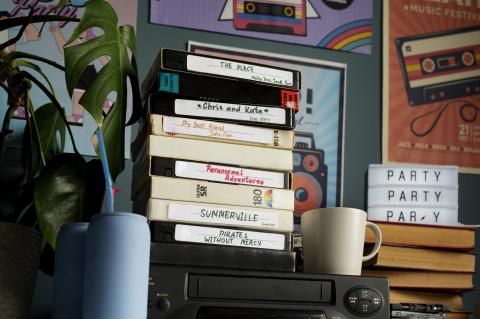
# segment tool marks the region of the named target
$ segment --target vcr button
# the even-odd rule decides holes
[[[376,309],[374,309],[372,302],[368,300],[361,300],[360,299],[359,304],[356,310],[359,313],[364,314],[368,314],[372,313],[376,311]]]
[[[347,303],[351,309],[355,311],[356,307],[357,309],[358,301],[359,301],[357,293],[354,291],[352,291],[348,297],[347,302]]]

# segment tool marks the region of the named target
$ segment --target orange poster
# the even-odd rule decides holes
[[[443,165],[459,165],[460,172],[480,174],[480,0],[386,0],[384,4],[383,75],[383,162],[416,163]]]

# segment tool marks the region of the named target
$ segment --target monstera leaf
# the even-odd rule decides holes
[[[85,221],[89,221],[91,216],[100,212],[105,189],[105,184],[103,179],[101,162],[95,159],[87,163],[81,155],[75,154],[59,154],[52,158],[47,164],[35,180],[34,185],[34,201],[40,228],[44,236],[54,249],[57,236],[62,224]]]
[[[139,118],[141,105],[139,101],[139,88],[135,56],[136,52],[135,41],[135,35],[133,27],[128,25],[117,27],[118,19],[113,7],[105,0],[90,0],[86,4],[82,19],[74,31],[65,48],[65,63],[67,87],[70,95],[71,95],[84,70],[98,59],[108,57],[108,62],[102,67],[97,76],[88,87],[79,102],[92,116],[95,121],[102,129],[104,136],[111,176],[114,180],[124,168],[124,128],[126,120],[127,104],[127,81],[130,81],[133,97],[133,104],[132,117],[129,122],[133,123]],[[117,99],[105,119],[102,112],[104,103],[108,95],[114,92]],[[95,38],[84,40],[78,39],[90,31],[100,29],[102,34]]]
[[[24,147],[22,147],[22,152],[28,152],[32,159],[32,174],[35,175],[42,168],[44,164],[41,159],[49,161],[48,160],[57,154],[63,153],[65,144],[66,126],[61,115],[53,104],[54,103],[48,103],[36,109],[34,115],[36,120],[34,123],[34,129],[38,135],[41,149],[39,149],[33,145],[28,148],[28,139],[24,139]]]

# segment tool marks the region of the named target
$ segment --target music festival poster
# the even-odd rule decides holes
[[[258,0],[254,1],[244,0],[150,0],[150,23],[192,29],[223,33],[247,37],[310,46],[370,55],[373,29],[373,0]]]
[[[189,46],[189,51],[213,56],[238,59],[301,71],[302,86],[300,96],[300,110],[296,113],[295,146],[293,153],[293,161],[294,171],[292,188],[295,192],[295,213],[298,217],[302,212],[319,207],[333,207],[342,206],[343,155],[345,95],[346,81],[346,65],[334,62],[310,59],[299,57],[202,43],[190,41]]]
[[[72,130],[78,151],[84,155],[97,156],[90,140],[97,127],[93,119],[78,102],[85,90],[105,63],[108,63],[108,58],[102,58],[87,67],[84,71],[71,97],[68,95],[64,73],[53,67],[42,63],[38,63],[54,87],[57,99],[65,109],[66,116]],[[35,23],[28,25],[21,40],[6,49],[15,50],[37,55],[47,58],[63,65],[64,58],[63,51],[63,46],[70,37],[77,23],[73,22],[48,22],[42,27],[43,23]],[[33,7],[34,15],[44,15],[53,14],[52,10],[57,5],[58,0],[39,1],[35,0],[2,0],[0,4],[0,19],[11,16],[27,16]],[[115,9],[119,19],[118,24],[123,25],[128,24],[136,27],[137,1],[109,0],[109,2]],[[22,144],[21,139],[25,125],[25,115],[23,109],[18,108],[9,126],[14,133],[7,146],[17,148]],[[59,9],[58,14],[66,16],[80,18],[84,11],[86,0],[69,0],[65,6]],[[50,101],[34,84],[31,91],[31,99],[35,109]],[[16,36],[21,27],[4,30],[0,32],[0,39],[2,43]],[[4,118],[7,107],[7,95],[4,90],[0,90],[0,121]],[[101,33],[100,29],[92,28],[83,33],[75,42],[90,39]],[[130,158],[130,138],[131,130],[129,125],[125,130],[125,158]],[[113,93],[107,97],[103,106],[104,112],[108,112],[115,98]],[[68,134],[65,139],[65,152],[74,152]],[[127,114],[131,109],[131,100],[127,106]]]
[[[383,85],[383,162],[416,163],[439,165],[458,165],[460,172],[480,174],[480,1],[416,0],[390,0],[384,2]]]

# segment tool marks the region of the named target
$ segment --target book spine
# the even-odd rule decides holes
[[[147,154],[152,156],[165,157],[204,162],[218,163],[271,170],[292,171],[293,167],[293,163],[292,152],[288,150],[275,149],[251,146],[205,141],[163,136],[150,135],[147,144]]]
[[[294,139],[294,135],[293,131],[271,129],[234,124],[217,122],[205,120],[177,117],[172,117],[157,115],[151,115],[150,120],[151,134],[155,135],[172,136],[180,138],[187,138],[200,140],[258,146],[289,150],[293,150]]]
[[[155,221],[176,222],[200,224],[207,224],[219,226],[233,226],[250,229],[267,230],[282,233],[288,233],[293,231],[293,215],[292,211],[271,209],[253,208],[234,206],[188,202],[154,199],[148,200],[147,216],[149,220]]]
[[[234,185],[178,178],[158,176],[153,176],[148,179],[147,185],[143,185],[140,187],[147,187],[151,184],[151,192],[150,194],[152,198],[197,202],[223,204],[228,205],[289,210],[293,211],[294,207],[294,194],[292,190],[279,189],[240,185]]]

